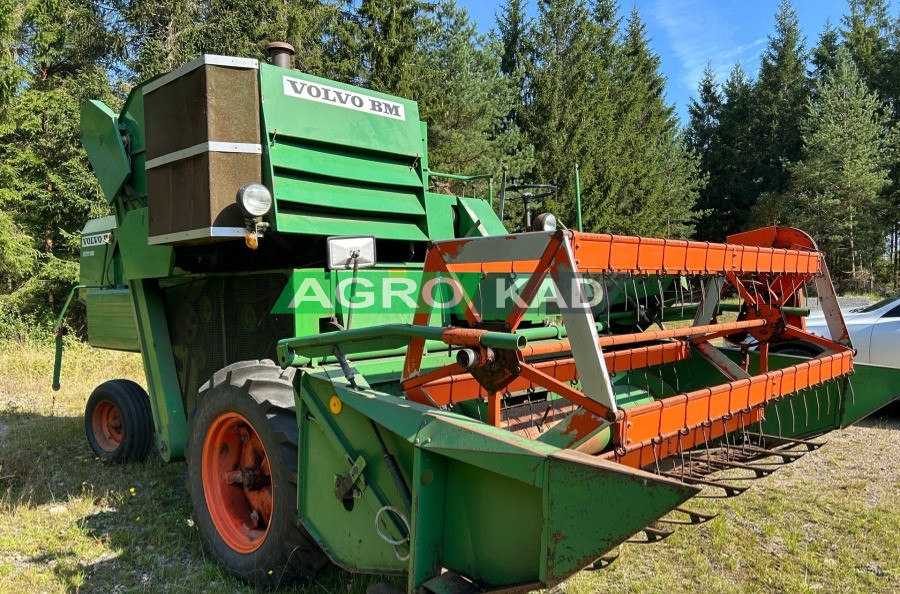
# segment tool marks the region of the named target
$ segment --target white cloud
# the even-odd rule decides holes
[[[754,72],[762,45],[766,42],[766,37],[761,37],[748,42],[740,38],[741,23],[734,20],[734,15],[741,14],[742,1],[690,0],[655,0],[649,17],[655,20],[665,34],[668,43],[680,64],[680,73],[673,83],[682,87],[684,91],[693,96],[701,79],[707,62],[711,62],[719,80],[724,80],[736,62],[741,62],[748,72]]]

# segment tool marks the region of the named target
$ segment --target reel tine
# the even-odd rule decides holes
[[[605,272],[602,276],[603,276],[603,284],[604,298],[606,302],[606,331],[610,330],[609,329],[610,323],[610,312],[611,300],[607,283],[608,276]]]
[[[719,516],[719,513],[706,513],[681,507],[679,507],[675,510],[689,516],[694,523],[701,524],[709,521]]]
[[[657,281],[659,294],[660,311],[659,318],[660,323],[664,322],[664,317],[665,303],[664,294],[661,281],[662,277],[660,274],[656,274]]]
[[[794,409],[794,401],[793,397],[788,399],[791,418],[792,434],[796,434],[796,415]]]
[[[802,393],[802,399],[804,404],[805,416],[805,426],[809,426],[809,411],[808,398],[807,400],[808,394],[808,390]]]
[[[819,398],[818,390],[814,390],[813,393],[815,397],[817,406],[816,419],[817,423],[820,420],[821,416],[821,404]]]

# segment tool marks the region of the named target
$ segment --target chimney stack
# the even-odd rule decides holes
[[[272,64],[279,67],[289,69],[291,68],[291,58],[296,52],[294,47],[289,43],[275,41],[277,42],[270,42],[267,46],[267,52]]]

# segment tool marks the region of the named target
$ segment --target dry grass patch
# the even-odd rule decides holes
[[[84,438],[82,412],[89,393],[107,378],[127,377],[143,383],[141,361],[136,355],[96,351],[75,343],[65,356],[62,390],[55,395],[50,388],[52,348],[0,342],[0,592],[250,592],[203,554],[198,532],[192,525],[183,464],[164,465],[154,458],[143,464],[107,467],[96,461]],[[874,422],[829,436],[831,443],[772,476],[755,482],[751,490],[737,499],[694,502],[694,506],[721,514],[705,526],[681,528],[665,542],[651,546],[621,546],[621,557],[606,571],[581,573],[554,590],[575,594],[606,591],[657,592],[721,591],[726,592],[790,592],[824,590],[843,592],[900,592],[900,428],[896,420]],[[362,594],[373,578],[350,576],[333,569],[299,592]]]

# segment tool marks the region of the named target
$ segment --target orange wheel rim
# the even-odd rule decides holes
[[[120,412],[117,406],[110,401],[106,400],[102,400],[94,408],[91,420],[93,434],[96,442],[104,452],[113,452],[121,446],[124,435]]]
[[[270,464],[264,447],[256,431],[247,419],[236,413],[224,413],[213,420],[207,431],[203,446],[201,464],[204,493],[211,518],[220,536],[229,547],[240,553],[251,553],[262,545],[268,532],[273,508],[273,496]]]

